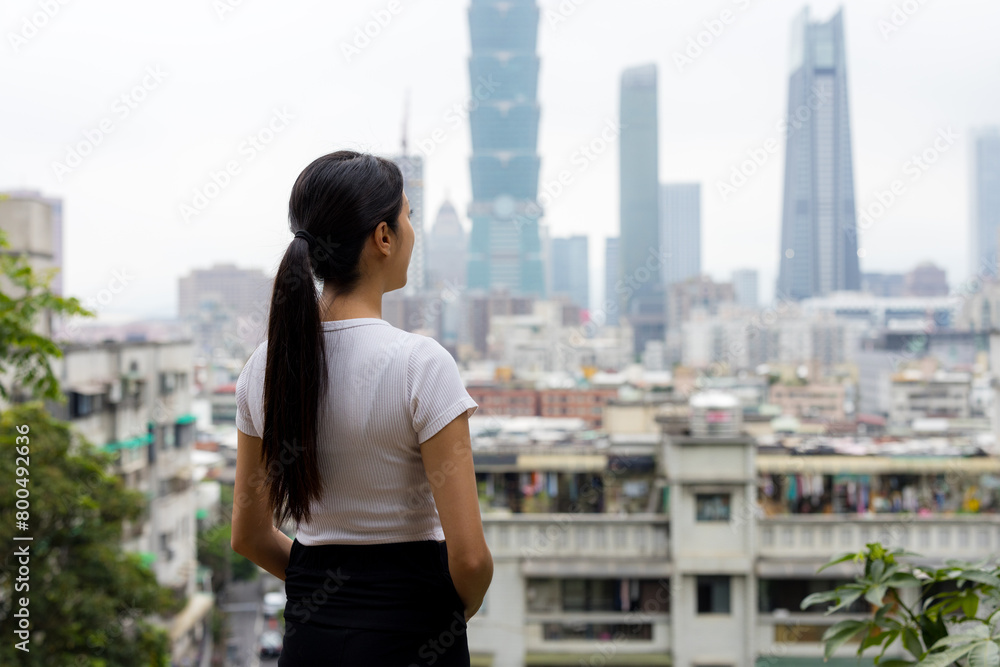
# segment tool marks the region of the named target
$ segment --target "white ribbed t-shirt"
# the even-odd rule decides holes
[[[318,415],[318,468],[324,486],[321,500],[311,505],[312,519],[297,526],[296,539],[304,545],[333,543],[366,544],[445,539],[421,457],[420,445],[465,411],[471,416],[479,406],[467,392],[451,355],[433,338],[403,331],[376,317],[323,322],[328,364],[329,394]],[[263,425],[263,389],[267,339],[253,351],[236,382],[237,427],[246,434],[260,438]]]

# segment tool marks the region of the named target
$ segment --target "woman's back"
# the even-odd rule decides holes
[[[357,318],[322,322],[326,347],[329,394],[319,408],[317,447],[318,470],[323,483],[322,500],[311,505],[312,519],[297,526],[296,539],[305,545],[328,544],[368,544],[445,539],[421,456],[420,445],[465,411],[471,415],[478,407],[465,389],[451,355],[434,339],[403,331],[378,318]],[[237,425],[245,434],[261,436],[263,424],[263,385],[267,340],[252,353],[237,381]],[[293,465],[297,455],[295,443],[283,443],[283,460]]]

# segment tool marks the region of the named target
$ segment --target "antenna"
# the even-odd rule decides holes
[[[409,104],[410,92],[408,88],[404,95],[404,108],[402,124],[402,155],[407,156],[407,131],[409,111]]]

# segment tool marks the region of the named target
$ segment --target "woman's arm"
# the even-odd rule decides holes
[[[242,555],[280,579],[285,580],[285,570],[289,563],[292,540],[273,525],[273,515],[266,492],[265,471],[260,459],[262,440],[238,430],[237,457],[233,504],[231,545],[234,551]]]
[[[493,561],[484,536],[479,506],[467,413],[463,413],[420,446],[426,474],[431,486],[446,541],[450,573],[456,589],[466,607],[466,621],[479,610],[493,575]]]

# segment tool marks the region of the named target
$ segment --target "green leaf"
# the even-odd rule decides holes
[[[838,604],[828,609],[826,613],[827,615],[832,613],[839,609],[847,607],[858,599],[864,593],[864,589],[858,589],[856,590],[849,590],[839,598]]]
[[[898,572],[889,577],[885,584],[890,587],[900,588],[921,586],[923,582],[912,574],[903,572]]]
[[[854,620],[845,620],[837,623],[827,629],[821,640],[825,643],[824,650],[824,655],[825,659],[829,659],[838,648],[851,638],[868,627],[865,622]]]
[[[814,593],[806,597],[800,604],[800,609],[805,609],[817,603],[828,601],[836,601],[839,597],[840,593],[836,590],[828,591]]]
[[[840,563],[850,560],[858,559],[862,556],[860,552],[849,552],[837,556],[832,560],[820,567],[817,571],[817,573],[822,571],[827,568]]]
[[[924,652],[923,646],[920,641],[916,631],[911,627],[906,627],[902,633],[902,641],[904,648],[916,658],[919,660],[922,656]]]
[[[883,600],[887,592],[887,587],[881,584],[870,587],[865,593],[865,599],[874,605],[882,605]]]
[[[932,618],[925,614],[918,617],[918,621],[921,629],[921,633],[924,645],[928,647],[933,647],[937,641],[947,636],[947,630],[940,615]]]
[[[1000,578],[990,573],[979,570],[966,569],[961,571],[956,578],[959,580],[967,580],[985,584],[996,588],[1000,588]]]
[[[863,639],[859,646],[858,655],[862,654],[864,650],[872,646],[880,645],[888,639],[893,638],[897,634],[894,630],[890,632],[881,632],[877,634],[869,634]]]
[[[944,647],[959,644],[974,642],[984,639],[985,630],[985,626],[979,626],[971,632],[944,636],[931,646],[931,651],[935,651]]]
[[[874,660],[875,664],[879,664],[886,651],[899,635],[901,630],[895,629],[888,632],[884,633],[886,640],[879,655]]]
[[[942,652],[929,654],[926,658],[918,663],[918,667],[949,667],[953,663],[968,654],[972,647],[971,643],[958,647],[954,647]]]
[[[989,640],[979,640],[969,653],[967,658],[969,667],[997,667],[1000,663],[1000,648],[995,641]]]
[[[962,608],[963,612],[968,619],[972,619],[976,617],[979,603],[979,599],[974,590],[970,590],[962,599]]]

